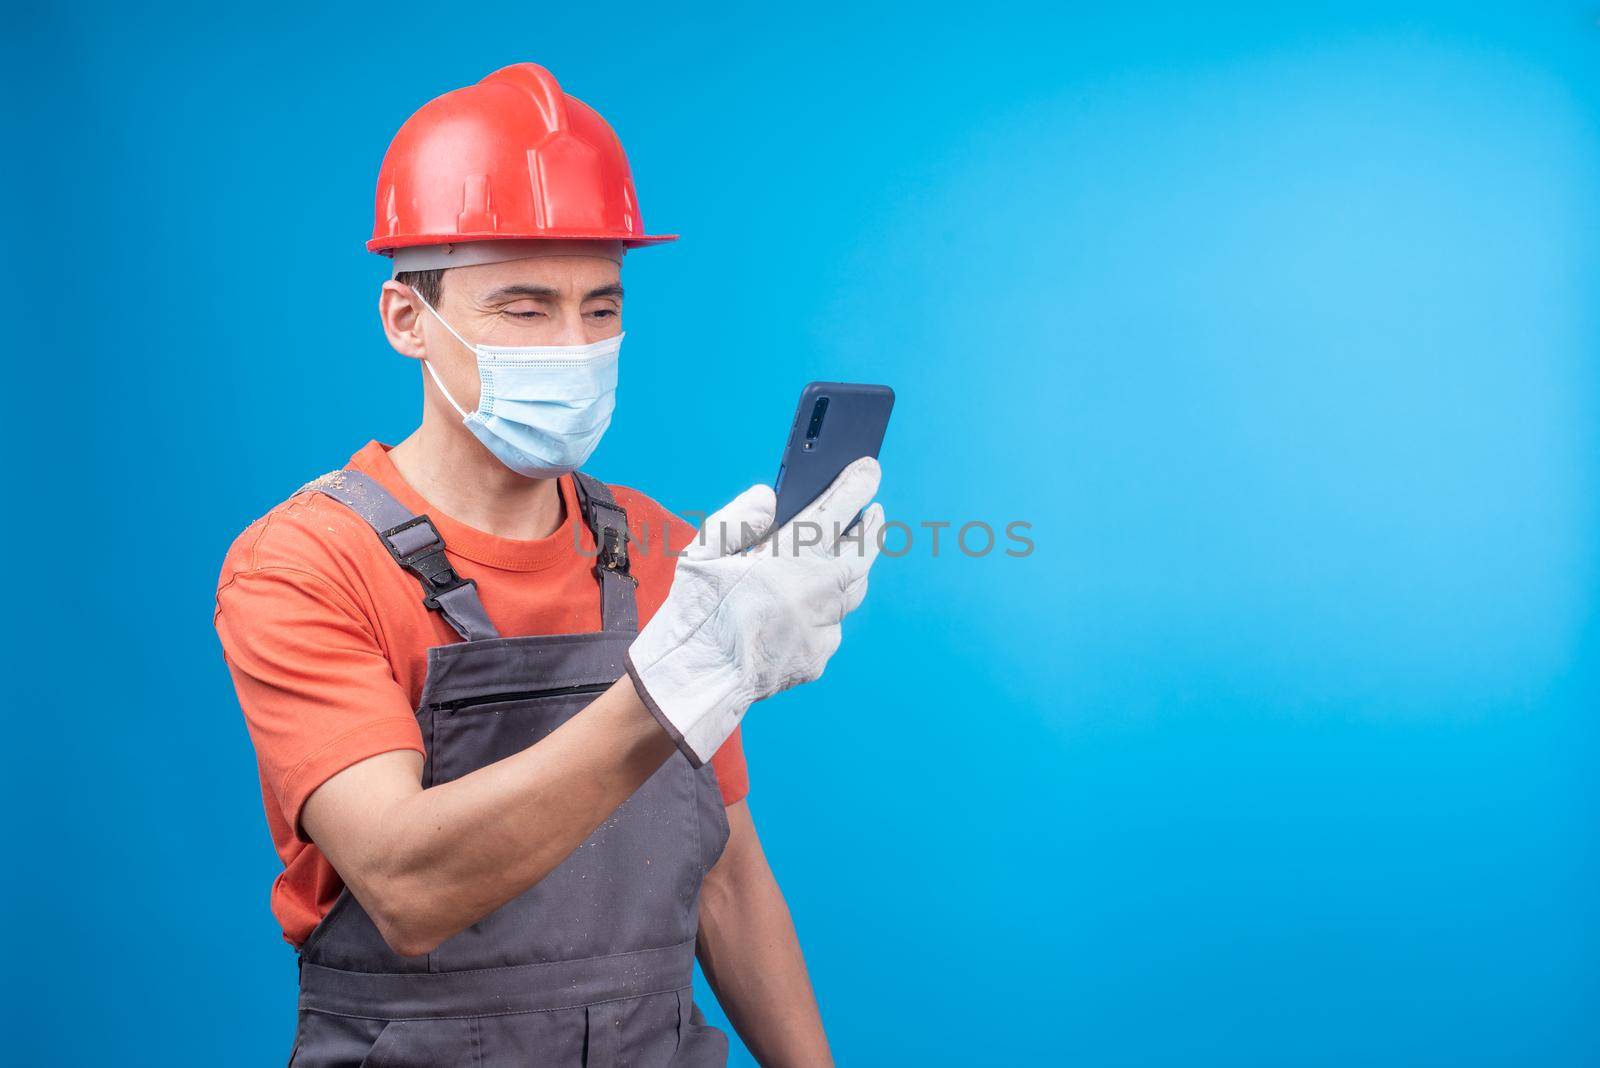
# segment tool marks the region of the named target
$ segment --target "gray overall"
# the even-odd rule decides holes
[[[299,1018],[292,1068],[546,1066],[699,1068],[727,1063],[726,1037],[705,1024],[693,1002],[691,987],[701,881],[726,844],[728,822],[710,764],[698,770],[676,753],[548,877],[424,956],[402,958],[389,948],[360,904],[346,889],[301,949]],[[628,573],[626,515],[603,484],[577,474],[578,499],[600,552],[595,567],[603,617],[600,632],[500,638],[470,581],[449,565],[439,533],[426,516],[415,516],[365,474],[344,470],[306,486],[340,501],[372,525],[399,565],[421,580],[426,606],[442,615],[464,640],[430,649],[418,716],[425,744],[424,788],[448,782],[535,744],[581,710],[623,674],[624,653],[638,631],[633,579]]]

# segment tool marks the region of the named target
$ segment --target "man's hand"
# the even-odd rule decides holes
[[[698,539],[679,562],[669,597],[628,651],[628,667],[642,699],[696,767],[717,751],[753,702],[820,676],[840,641],[840,622],[865,596],[869,571],[878,554],[883,515],[880,505],[867,506],[879,486],[880,471],[875,459],[863,458],[850,465],[821,496],[786,525],[771,532],[776,500],[772,487],[755,485],[707,520]],[[860,528],[846,536],[845,527],[864,508]]]

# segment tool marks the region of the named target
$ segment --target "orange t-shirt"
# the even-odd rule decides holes
[[[251,525],[231,546],[219,579],[215,623],[256,751],[269,830],[284,866],[273,887],[271,905],[289,943],[301,944],[336,900],[343,883],[319,849],[303,837],[299,817],[306,798],[333,775],[364,759],[392,750],[424,750],[415,712],[426,674],[426,649],[460,640],[442,617],[423,606],[420,582],[394,562],[369,525],[339,502],[315,492],[294,496]],[[558,480],[566,512],[559,530],[544,539],[524,541],[501,538],[466,526],[431,508],[400,476],[383,445],[372,441],[348,465],[370,475],[414,513],[429,513],[446,544],[449,562],[462,576],[474,579],[488,615],[505,636],[598,631],[601,621],[592,536],[580,519],[570,476]],[[651,499],[625,487],[612,487],[635,535],[630,555],[641,627],[668,595],[677,556],[695,532]],[[725,804],[745,797],[749,780],[737,731],[712,759]]]

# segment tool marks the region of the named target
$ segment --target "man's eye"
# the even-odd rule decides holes
[[[608,318],[615,317],[617,313],[614,309],[598,309],[588,313],[592,316],[598,318]]]
[[[527,311],[517,311],[508,309],[505,314],[521,319],[530,319],[544,316],[544,312],[535,310]]]

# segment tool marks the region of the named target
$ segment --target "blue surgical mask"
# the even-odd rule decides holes
[[[471,433],[511,469],[529,478],[552,478],[575,471],[589,458],[612,419],[618,375],[618,356],[623,335],[586,345],[513,347],[475,345],[467,341],[423,299],[423,303],[456,339],[476,354],[481,387],[478,409],[469,414],[458,405],[429,361],[423,361],[434,381]]]

